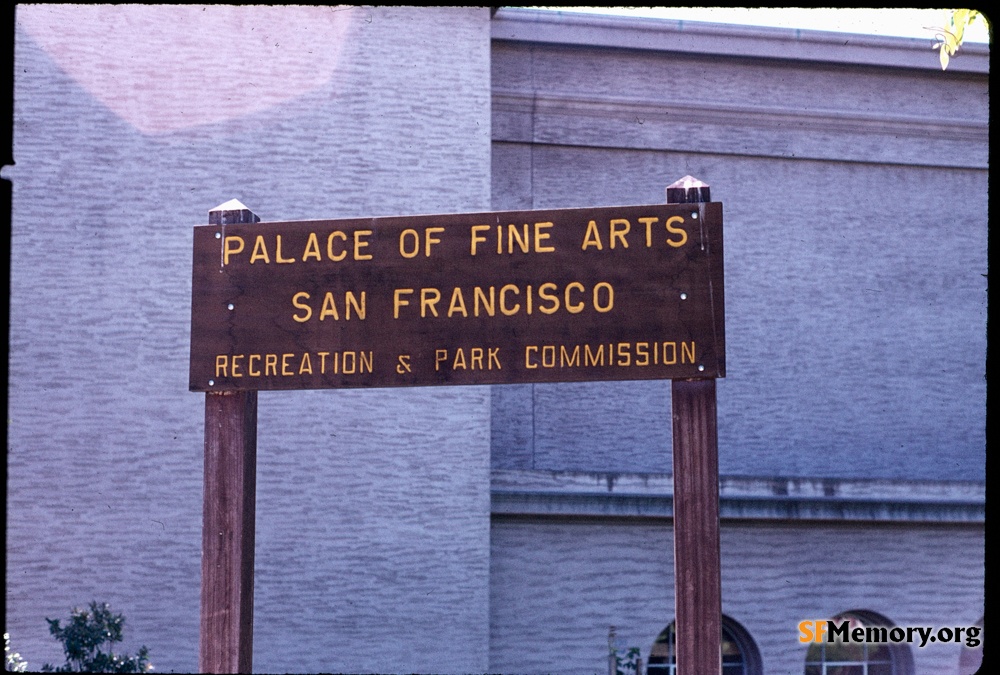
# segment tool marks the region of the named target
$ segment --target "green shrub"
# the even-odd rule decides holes
[[[113,614],[106,603],[91,602],[88,609],[73,608],[69,622],[63,628],[59,620],[45,619],[49,624],[50,633],[63,644],[66,663],[58,668],[46,663],[41,671],[48,672],[142,673],[153,669],[148,660],[148,649],[143,645],[135,657],[115,654],[111,651],[114,643],[121,642],[125,618],[120,614]],[[105,644],[107,651],[101,649]]]

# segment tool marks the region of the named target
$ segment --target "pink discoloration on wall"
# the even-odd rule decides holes
[[[25,5],[18,8],[17,21],[69,76],[117,115],[145,134],[156,134],[217,122],[257,112],[326,85],[334,74],[348,24],[364,9],[344,7],[243,7],[237,6]]]

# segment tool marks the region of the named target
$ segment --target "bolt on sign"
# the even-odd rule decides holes
[[[725,376],[722,204],[704,203],[197,226],[194,230],[190,387],[192,391],[269,390],[721,377]]]

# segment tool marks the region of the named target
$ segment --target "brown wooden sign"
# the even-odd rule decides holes
[[[190,386],[191,391],[266,390],[721,377],[725,376],[722,204],[706,203],[199,226],[194,228]]]

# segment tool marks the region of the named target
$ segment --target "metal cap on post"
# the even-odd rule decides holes
[[[232,199],[209,211],[209,225],[216,225],[239,224],[248,223],[255,223],[260,222],[260,217],[255,214],[237,199]]]
[[[669,185],[666,189],[667,204],[697,203],[706,202],[711,202],[710,189],[709,185],[689,175],[688,175]]]
[[[205,673],[248,673],[252,671],[256,472],[257,391],[219,391],[206,393],[205,411],[204,484],[201,583],[199,670]],[[209,211],[209,225],[251,224],[261,219],[235,198]]]
[[[677,671],[678,675],[698,675],[721,672],[721,582],[716,389],[715,378],[672,380],[674,519],[674,538]],[[710,185],[689,175],[666,187],[667,203],[672,204],[711,202]]]

